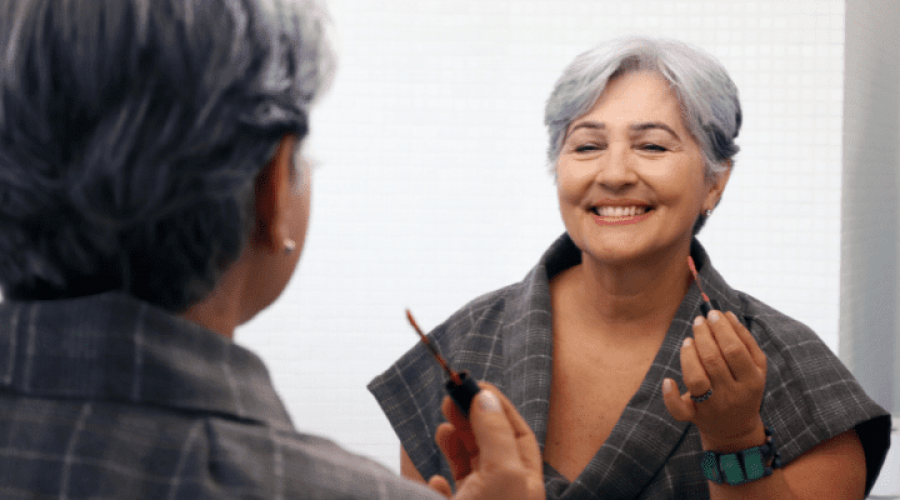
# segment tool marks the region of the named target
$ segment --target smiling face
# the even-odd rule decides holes
[[[581,251],[599,262],[614,263],[657,258],[663,253],[688,249],[695,220],[703,210],[714,208],[728,180],[729,170],[711,185],[704,181],[704,159],[701,149],[684,124],[678,99],[666,80],[653,72],[641,71],[626,74],[612,79],[592,109],[569,125],[557,166],[558,195],[562,217],[568,233]]]

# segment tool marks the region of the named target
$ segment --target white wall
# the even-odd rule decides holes
[[[330,436],[346,446],[398,469],[398,441],[364,385],[417,341],[404,319],[404,307],[410,307],[425,328],[433,326],[474,296],[520,279],[563,228],[557,210],[554,185],[544,162],[543,104],[561,70],[575,55],[602,40],[629,33],[676,37],[703,47],[724,62],[741,91],[745,120],[739,143],[742,148],[724,200],[700,237],[729,283],[810,324],[836,351],[838,326],[844,2],[835,0],[701,1],[646,0],[639,2],[591,0],[329,0],[339,39],[340,70],[331,93],[314,114],[310,154],[323,165],[315,172],[312,224],[299,272],[277,304],[237,332],[237,341],[263,355],[299,429]]]
[[[894,415],[893,447],[890,451],[881,476],[871,494],[900,499],[900,375],[900,259],[900,118],[900,59],[896,56],[900,42],[900,4],[893,0],[849,0],[846,6],[846,21],[843,176],[841,274],[840,355],[871,396]]]

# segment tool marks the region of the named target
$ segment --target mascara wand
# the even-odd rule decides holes
[[[447,373],[450,379],[445,384],[445,389],[450,396],[465,416],[468,417],[471,402],[474,397],[480,390],[477,384],[473,379],[469,378],[467,371],[457,372],[451,368],[447,362],[432,343],[428,339],[418,325],[408,308],[406,314],[409,322],[419,336],[422,343],[423,342],[440,365]]]

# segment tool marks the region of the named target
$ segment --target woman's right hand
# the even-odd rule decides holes
[[[445,397],[441,408],[448,422],[438,427],[436,441],[450,464],[457,487],[456,500],[495,499],[526,500],[544,500],[545,494],[540,450],[533,432],[509,400],[493,385],[481,381],[481,390],[475,398],[470,410],[469,419],[465,418],[449,397]],[[447,480],[440,476],[433,476],[428,483],[431,488],[450,498],[451,490]]]

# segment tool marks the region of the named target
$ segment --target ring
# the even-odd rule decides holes
[[[712,396],[713,392],[712,388],[710,388],[707,392],[700,396],[694,397],[696,396],[691,395],[690,397],[692,401],[699,403],[707,400]]]

